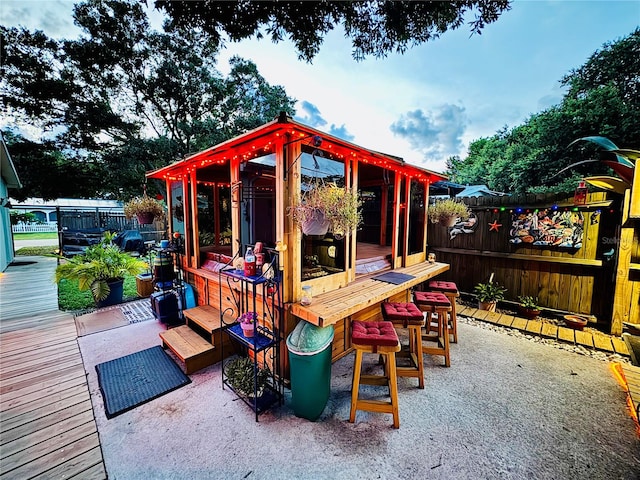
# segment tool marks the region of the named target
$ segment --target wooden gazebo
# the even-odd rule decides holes
[[[217,306],[220,302],[218,275],[210,264],[244,254],[245,247],[258,242],[278,250],[286,333],[302,318],[317,324],[334,324],[339,331],[345,320],[369,308],[379,308],[379,302],[392,296],[406,296],[411,287],[447,269],[443,264],[430,265],[426,262],[428,190],[430,184],[447,178],[442,175],[405,162],[400,158],[367,149],[297,122],[283,114],[274,121],[162,168],[148,173],[147,177],[165,181],[170,234],[179,233],[184,236],[184,254],[181,259],[185,277],[196,291],[198,304]],[[362,205],[363,224],[359,228],[344,235],[306,236],[300,231],[288,214],[288,209],[297,202],[305,186],[318,181],[331,182],[352,192],[358,192]],[[333,309],[331,322],[323,322],[314,309],[300,310],[299,302],[303,286],[312,286],[315,308],[322,304],[323,297],[386,270],[399,271],[412,267],[414,280],[402,286],[387,284],[383,292],[373,297],[357,300],[341,299],[345,310]],[[334,343],[334,359],[350,349],[350,344],[337,333]]]

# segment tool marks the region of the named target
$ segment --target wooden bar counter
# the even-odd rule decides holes
[[[292,314],[297,317],[320,327],[325,327],[336,323],[390,298],[408,291],[410,288],[425,282],[449,269],[449,264],[425,262],[408,267],[392,270],[392,272],[406,274],[415,277],[398,285],[377,280],[370,277],[358,279],[345,287],[315,296],[311,305],[304,306],[299,303],[290,304],[289,307]],[[408,298],[402,301],[412,301]],[[387,272],[380,272],[375,275]]]

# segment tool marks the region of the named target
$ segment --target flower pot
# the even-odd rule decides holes
[[[254,336],[254,324],[252,323],[240,323],[242,329],[244,337],[250,338]]]
[[[123,297],[123,287],[124,279],[114,279],[107,282],[110,289],[110,291],[106,298],[102,300],[96,301],[96,306],[99,308],[110,306],[122,303]]]
[[[445,227],[450,227],[454,226],[457,222],[459,217],[455,216],[451,216],[449,217],[440,218],[439,221],[440,225],[444,226]]]
[[[567,327],[577,330],[582,331],[587,324],[587,320],[584,316],[578,315],[565,315],[564,320]]]
[[[484,302],[478,301],[478,308],[481,310],[485,310],[490,311],[495,313],[496,309],[497,302],[493,301],[494,302]]]
[[[325,218],[324,213],[317,211],[312,217],[301,225],[302,232],[306,235],[324,235],[327,233],[329,226],[329,222]]]
[[[154,214],[151,212],[143,212],[135,214],[137,219],[139,224],[152,224],[154,220]]]
[[[540,313],[540,310],[535,308],[529,308],[519,305],[518,308],[519,313],[521,316],[530,320],[537,318]]]

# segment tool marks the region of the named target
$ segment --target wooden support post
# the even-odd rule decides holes
[[[200,263],[199,256],[199,238],[198,215],[197,181],[196,178],[197,173],[195,169],[190,174],[190,216],[191,224],[189,229],[186,234],[190,240],[190,242],[192,249],[191,255],[187,256],[189,267],[198,268]]]
[[[622,218],[618,248],[618,260],[616,268],[615,289],[613,303],[613,308],[611,324],[611,335],[621,335],[623,322],[628,321],[631,305],[631,283],[629,277],[632,250],[634,234],[634,230],[628,215],[630,204],[631,192],[627,189],[622,209]]]

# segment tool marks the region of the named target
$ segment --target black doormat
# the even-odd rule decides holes
[[[414,276],[406,274],[395,272],[389,272],[372,277],[372,279],[382,281],[384,282],[398,285],[415,278]]]
[[[184,374],[180,368],[164,351],[159,345],[139,352],[96,365],[99,385],[103,396],[106,414],[107,418],[111,418],[149,401],[190,383],[190,379]]]

